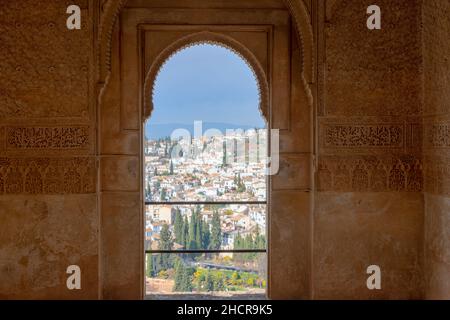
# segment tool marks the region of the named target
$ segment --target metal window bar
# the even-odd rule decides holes
[[[267,253],[267,249],[226,249],[210,250],[204,249],[206,250],[146,250],[145,253],[148,254],[189,254],[206,253],[204,254],[213,253]],[[258,205],[268,205],[267,201],[250,201],[246,202],[238,201],[199,201],[190,201],[158,202],[154,202],[146,201],[145,204],[147,206],[152,205],[156,206],[167,205],[233,205],[237,204]]]
[[[228,249],[206,250],[208,249],[203,250],[199,249],[201,250],[146,250],[145,253],[150,254],[150,253],[157,254],[189,254],[206,253],[204,254],[213,253],[266,253],[268,249]]]
[[[267,201],[250,201],[246,202],[240,201],[242,202],[236,201],[182,201],[166,202],[168,201],[160,202],[152,202],[146,201],[145,204],[147,206],[152,205],[156,206],[169,205],[240,205],[238,204],[245,205],[268,205]]]

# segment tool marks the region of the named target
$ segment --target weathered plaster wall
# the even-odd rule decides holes
[[[92,86],[95,75],[94,50],[93,46],[94,24],[92,1],[28,0],[14,1],[0,0],[0,232],[0,299],[26,298],[31,299],[57,298],[62,299],[95,299],[98,295],[98,220],[96,188],[94,92]],[[83,27],[81,31],[70,31],[65,27],[67,6],[72,3],[80,5],[82,9]],[[66,285],[66,268],[74,263],[82,268],[82,291],[68,291]]]
[[[426,279],[425,296],[430,299],[450,299],[450,59],[450,5],[449,1],[433,0],[423,1],[423,52],[424,74],[424,137],[423,135],[425,174],[425,275]]]
[[[326,20],[322,49],[319,53],[319,80],[321,84],[319,96],[318,141],[319,150],[318,187],[319,191],[316,196],[314,219],[313,275],[314,297],[320,299],[333,298],[422,298],[423,197],[422,193],[423,183],[420,130],[421,126],[421,42],[420,31],[421,1],[378,0],[376,4],[382,8],[382,30],[371,31],[366,28],[366,9],[374,1],[362,0],[327,1],[320,19]],[[382,290],[368,290],[366,286],[366,268],[371,265],[379,265],[382,272]]]
[[[313,167],[308,160],[313,146],[310,126],[312,110],[298,107],[308,104],[300,74],[302,48],[293,39],[291,105],[289,123],[282,135],[282,172],[274,180],[273,205],[278,208],[272,229],[272,263],[277,267],[282,260],[287,267],[272,268],[272,290],[276,298],[310,297],[319,298],[449,298],[450,288],[450,190],[450,118],[449,99],[450,4],[443,0],[378,0],[377,4],[383,8],[383,30],[367,31],[365,11],[371,0],[312,1],[305,1],[311,14],[318,9],[317,39],[318,53],[317,131],[318,171],[316,175],[317,193],[309,182],[308,170]],[[104,106],[96,110],[96,53],[95,42],[98,11],[106,1],[0,0],[0,299],[140,298],[143,264],[139,259],[142,242],[137,230],[141,221],[139,116],[121,119],[120,62],[113,59],[112,70],[116,70],[102,94]],[[70,3],[83,7],[83,31],[68,31],[65,27],[65,10]],[[366,267],[377,263],[382,269],[382,291],[369,291],[366,287]],[[66,267],[77,263],[82,269],[82,291],[66,290]],[[264,0],[263,5],[279,11],[281,2]],[[314,235],[312,264],[309,257],[311,231]],[[120,55],[117,29],[113,54]],[[310,210],[314,198],[314,226],[311,230]],[[156,6],[165,5],[168,1],[155,1]],[[138,8],[143,1],[133,0]],[[215,6],[225,5],[220,1],[214,1]],[[192,7],[204,2],[192,1]],[[225,3],[234,6],[243,1]],[[96,144],[96,128],[100,134]],[[245,6],[253,8],[250,0]]]

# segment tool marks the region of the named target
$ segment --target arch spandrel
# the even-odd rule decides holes
[[[302,75],[307,85],[315,82],[314,69],[315,71],[315,63],[314,56],[315,51],[313,31],[311,23],[311,18],[305,5],[302,0],[283,0],[285,3],[294,21],[297,33],[297,37],[302,49]],[[111,51],[113,27],[122,9],[126,6],[127,0],[108,0],[103,6],[102,14],[100,19],[99,38],[100,43],[99,52],[99,76],[98,83],[104,84],[111,69]]]

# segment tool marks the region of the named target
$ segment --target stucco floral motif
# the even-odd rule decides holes
[[[324,143],[325,147],[389,147],[403,147],[404,129],[402,125],[392,125],[388,126],[384,125],[328,125],[324,127]]]
[[[337,156],[323,156],[319,161],[319,191],[361,192],[368,191],[373,192],[421,192],[423,188],[423,170],[421,160],[411,156]]]
[[[95,183],[93,173],[95,169],[95,161],[90,158],[81,158],[76,157],[72,158],[0,158],[0,194],[70,194],[95,193]]]
[[[89,107],[89,82],[92,63],[92,37],[91,18],[88,12],[88,0],[76,0],[72,2],[82,7],[82,29],[73,31],[66,28],[66,13],[67,5],[66,1],[54,0],[43,1],[35,0],[22,0],[20,1],[1,1],[0,24],[0,118],[82,117],[87,114]]]
[[[89,139],[89,127],[85,126],[71,126],[69,127],[10,127],[6,128],[6,139],[7,149],[20,149],[24,150],[33,149],[84,149],[88,147]]]

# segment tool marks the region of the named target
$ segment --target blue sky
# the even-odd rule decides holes
[[[207,122],[226,123],[256,127],[265,127],[264,121],[259,112],[259,100],[257,84],[252,72],[245,62],[234,53],[223,47],[208,45],[197,45],[182,50],[168,60],[161,70],[156,80],[154,94],[154,109],[148,125],[173,123],[192,124],[196,120]]]

